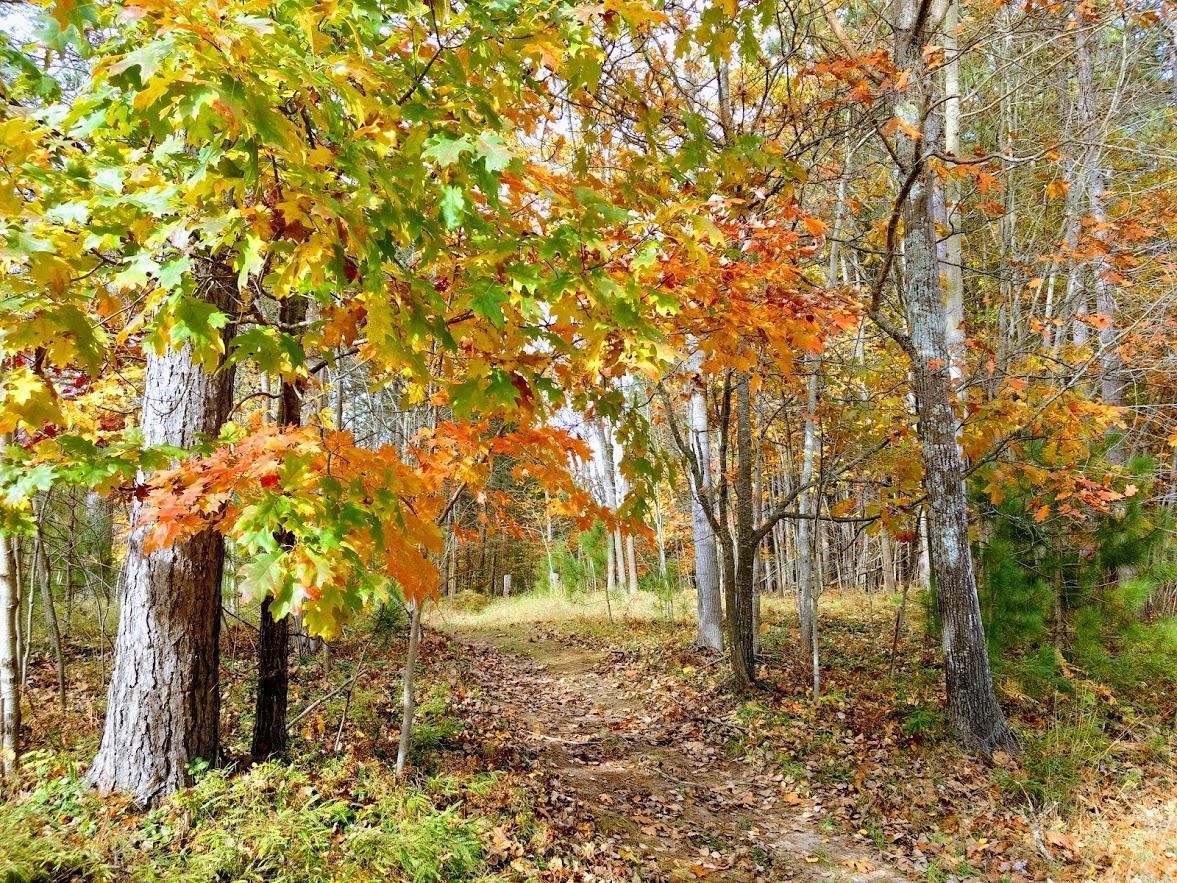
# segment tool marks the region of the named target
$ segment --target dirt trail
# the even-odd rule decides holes
[[[462,637],[479,657],[471,676],[520,744],[593,821],[617,853],[634,862],[642,881],[712,880],[733,881],[817,880],[894,881],[909,879],[883,863],[868,845],[820,828],[820,813],[773,778],[725,757],[719,738],[698,727],[686,727],[675,702],[659,706],[655,696],[641,694],[634,672],[602,652],[569,645],[554,636],[535,632],[523,637],[517,628]]]

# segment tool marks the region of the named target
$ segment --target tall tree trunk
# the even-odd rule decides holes
[[[0,778],[14,777],[19,766],[21,713],[18,678],[19,654],[17,643],[19,602],[18,592],[13,563],[12,548],[7,535],[0,535]],[[0,434],[0,450],[11,445],[11,436]]]
[[[698,622],[697,645],[717,651],[723,651],[723,619],[719,580],[719,566],[715,533],[699,499],[699,493],[710,493],[712,488],[709,422],[705,386],[699,374],[701,355],[697,353],[693,360],[695,373],[692,379],[692,393],[690,401],[690,443],[697,459],[702,477],[701,487],[694,488],[691,502]]]
[[[617,471],[614,450],[613,431],[603,418],[597,425],[597,444],[601,459],[601,473],[604,493],[608,507],[615,513],[619,510],[624,494],[622,480]],[[614,581],[617,589],[628,595],[633,594],[636,590],[636,580],[631,580],[627,562],[625,539],[620,526],[615,526],[608,539],[612,546],[612,560],[615,571]]]
[[[100,591],[104,597],[109,597],[113,576],[113,526],[114,520],[113,505],[110,499],[96,493],[88,493],[85,500],[86,519],[94,545],[84,570],[87,588],[97,598]]]
[[[736,484],[736,533],[734,567],[730,567],[725,586],[727,604],[728,638],[733,674],[737,687],[751,686],[756,680],[753,597],[754,564],[758,543],[754,535],[752,473],[754,455],[751,425],[750,382],[748,373],[740,373],[736,383],[737,452],[738,458]]]
[[[627,572],[623,534],[619,527],[612,532],[612,539],[614,546],[614,560],[617,572],[616,581],[619,588],[624,594],[629,595],[633,590],[629,583]]]
[[[291,617],[273,618],[272,599],[268,596],[262,600],[259,623],[258,654],[258,677],[255,706],[255,718],[251,749],[253,760],[261,760],[286,751],[288,739],[286,720],[288,706]],[[285,380],[281,383],[278,407],[278,424],[294,428],[301,423],[301,394],[295,383]],[[282,301],[279,310],[279,323],[284,328],[300,324],[306,316],[306,299],[300,295],[292,295]],[[288,534],[277,539],[288,547],[293,543],[293,537]]]
[[[1091,173],[1089,203],[1095,231],[1093,236],[1100,243],[1093,259],[1093,269],[1097,311],[1104,319],[1098,334],[1100,353],[1099,361],[1101,398],[1105,404],[1118,407],[1122,405],[1124,391],[1123,360],[1119,352],[1116,324],[1117,302],[1115,288],[1111,278],[1111,266],[1107,250],[1107,226],[1105,177],[1102,169],[1094,168]],[[1118,429],[1113,429],[1108,431],[1110,444],[1107,454],[1109,461],[1122,464],[1126,459],[1124,445]]]
[[[902,206],[906,288],[905,294],[913,383],[918,405],[918,425],[928,503],[928,525],[937,607],[941,620],[949,719],[959,739],[967,746],[985,751],[1017,747],[994,693],[969,541],[967,503],[953,401],[944,299],[937,260],[933,200],[934,179],[923,152],[924,145],[938,143],[937,101],[923,51],[930,35],[935,34],[942,11],[913,0],[899,0],[896,6],[896,64],[911,73],[907,90],[900,96],[895,112],[907,125],[922,132],[922,140],[898,135],[897,153],[902,173],[912,184]]]
[[[817,595],[814,584],[814,561],[816,554],[815,534],[817,526],[814,501],[816,496],[812,487],[801,491],[798,501],[799,518],[796,527],[798,550],[798,604],[802,649],[816,671],[818,649],[816,639]],[[813,480],[817,443],[817,405],[819,378],[819,363],[814,359],[807,358],[806,362],[811,371],[807,386],[807,410],[804,423],[804,436],[800,484],[803,488]]]
[[[615,548],[613,540],[613,532],[607,529],[604,536],[606,551],[606,594],[607,600],[613,595],[616,590],[616,577]]]
[[[884,527],[879,533],[879,538],[881,558],[881,573],[883,590],[888,599],[894,595],[896,584],[893,540],[888,530]]]
[[[34,502],[33,509],[37,532],[34,545],[34,565],[33,570],[40,589],[42,612],[51,646],[55,656],[59,705],[63,711],[66,707],[66,675],[61,633],[52,594],[52,571],[47,553],[44,529],[44,506]]]
[[[102,792],[126,792],[142,805],[153,805],[189,782],[189,764],[198,758],[214,764],[219,761],[219,631],[224,548],[221,536],[211,529],[149,555],[143,550],[149,526],[141,524],[142,502],[132,504],[126,561],[121,581],[121,601],[114,667],[109,685],[104,733],[87,778]],[[159,354],[148,352],[141,422],[145,444],[191,447],[199,436],[216,436],[230,411],[233,371],[225,366],[210,374],[194,360],[189,346]],[[229,313],[234,295],[231,277],[203,280],[216,307]]]
[[[946,339],[951,358],[950,368],[954,381],[959,382],[963,376],[965,353],[965,321],[963,275],[963,258],[960,203],[960,186],[957,178],[950,176],[944,180],[944,194],[946,205],[948,234],[945,241],[946,325]],[[961,98],[960,93],[960,56],[957,33],[959,15],[958,6],[959,0],[947,0],[947,10],[944,29],[945,72],[944,121],[944,146],[948,157],[958,157],[960,153]]]

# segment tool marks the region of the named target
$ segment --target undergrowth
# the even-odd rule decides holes
[[[347,699],[344,695],[323,704],[296,728],[290,757],[252,766],[242,759],[217,770],[195,765],[195,783],[154,810],[144,813],[118,797],[100,798],[81,777],[92,740],[79,741],[84,751],[34,750],[25,756],[20,780],[0,808],[0,882],[23,883],[58,881],[129,881],[321,883],[328,881],[397,881],[401,883],[488,883],[505,878],[501,842],[508,836],[515,856],[527,861],[531,842],[539,849],[547,835],[532,806],[534,796],[526,780],[510,770],[501,771],[454,714],[451,690],[452,662],[442,642],[434,643],[429,664],[443,671],[424,671],[407,777],[399,781],[392,770],[400,711],[393,699],[400,674],[394,663],[401,649],[379,641]],[[302,702],[356,676],[358,655],[344,645],[336,648],[329,680],[312,665],[294,684]],[[235,659],[226,659],[226,743],[232,752],[248,722],[247,708],[237,701]]]

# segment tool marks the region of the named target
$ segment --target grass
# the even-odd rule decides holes
[[[523,868],[544,866],[548,834],[537,807],[537,786],[512,766],[500,771],[501,749],[482,747],[478,733],[465,732],[453,694],[462,667],[443,639],[431,638],[423,662],[408,777],[398,781],[393,772],[399,720],[399,667],[404,649],[395,630],[363,627],[334,646],[329,668],[320,660],[303,660],[292,679],[292,713],[355,675],[360,646],[369,645],[366,665],[349,698],[343,693],[317,707],[293,732],[290,758],[252,766],[243,757],[248,743],[253,675],[248,632],[223,637],[223,742],[234,761],[228,767],[200,772],[195,783],[152,812],[141,812],[121,798],[101,798],[84,784],[82,773],[98,741],[104,682],[98,659],[80,651],[70,657],[70,708],[62,713],[53,705],[51,665],[43,657],[35,670],[30,730],[35,735],[18,783],[0,802],[0,882],[23,883],[46,881],[130,881],[322,883],[329,881],[393,881],[397,883],[488,883],[514,877],[503,849]]]
[[[446,602],[426,608],[426,621],[435,627],[457,632],[486,631],[509,628],[520,623],[539,625],[559,625],[569,632],[606,636],[624,631],[627,624],[640,623],[648,627],[666,621],[664,600],[650,592],[640,592],[632,596],[613,596],[607,604],[603,593],[582,593],[569,596],[562,593],[521,595],[491,601],[478,594],[479,604],[460,596],[455,603]],[[681,625],[693,622],[694,600],[684,593],[674,605],[675,617],[670,621]]]
[[[211,771],[159,809],[146,814],[98,798],[78,777],[75,769],[53,770],[51,757],[30,758],[40,781],[6,805],[0,817],[0,880],[17,881],[72,879],[92,880],[177,881],[200,883],[228,880],[297,883],[340,880],[388,880],[424,883],[493,879],[483,838],[494,824],[512,817],[468,812],[466,786],[474,788],[469,805],[485,806],[487,793],[502,788],[504,806],[513,807],[522,799],[505,780],[478,775],[460,783],[451,777],[431,778],[413,785],[396,781],[384,764],[346,756],[331,758],[308,756],[291,765],[267,762],[238,775],[226,770]]]

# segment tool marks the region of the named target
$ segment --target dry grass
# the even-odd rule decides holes
[[[469,631],[492,630],[522,624],[568,625],[573,627],[592,628],[607,626],[611,618],[614,623],[637,622],[647,623],[664,622],[686,623],[694,620],[694,595],[684,594],[674,597],[670,617],[662,599],[650,593],[642,592],[627,598],[611,597],[607,606],[604,592],[579,594],[575,596],[532,594],[494,600],[482,606],[472,607],[469,599],[459,598],[455,604],[446,600],[426,608],[425,619],[428,625],[446,631]]]

